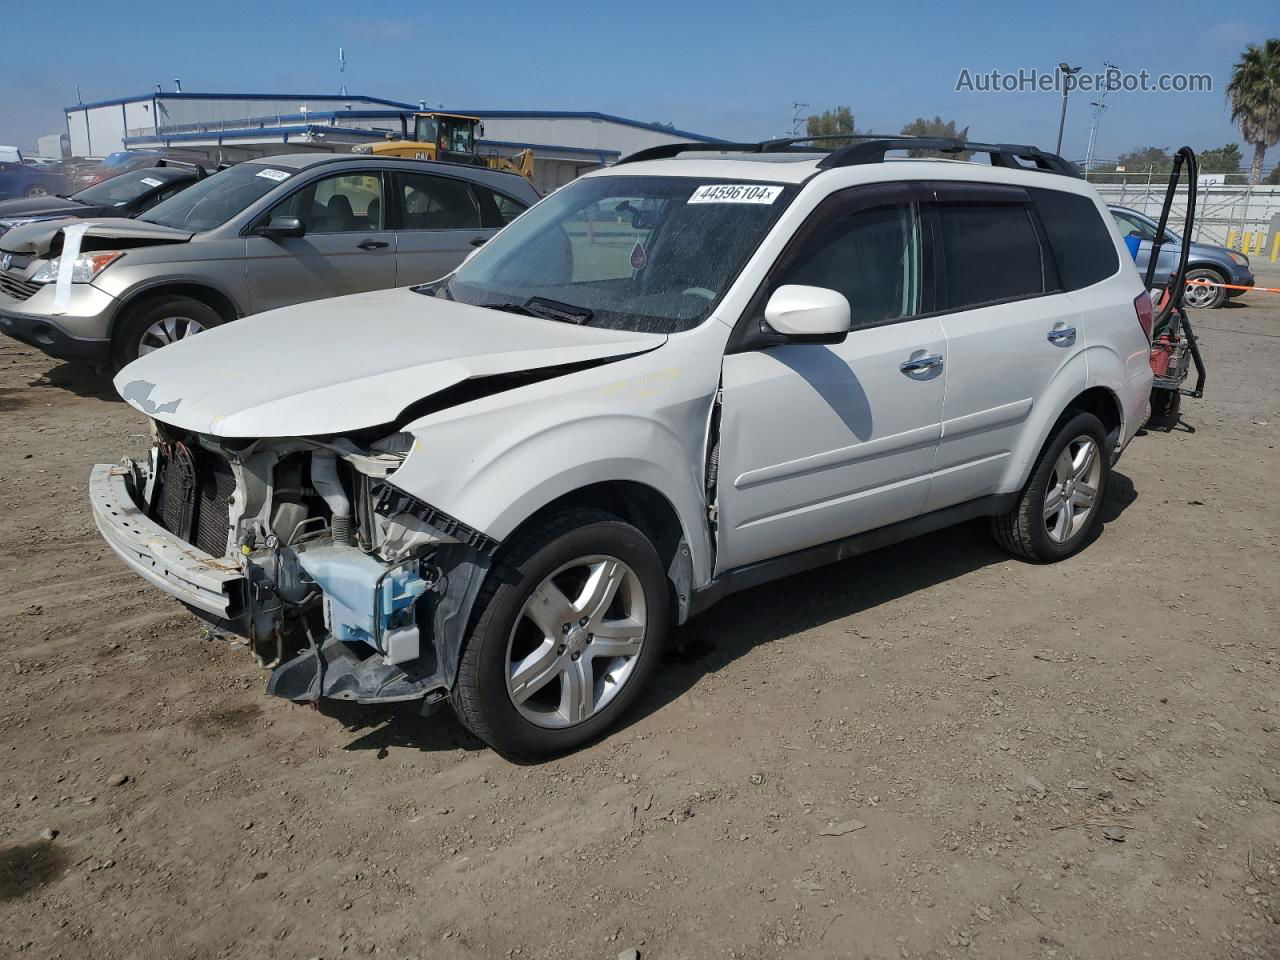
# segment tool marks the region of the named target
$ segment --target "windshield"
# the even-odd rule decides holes
[[[153,175],[152,171],[145,169],[136,173],[122,175],[100,182],[74,194],[70,198],[87,204],[107,206],[121,206],[127,204],[152,191],[165,185],[165,181]]]
[[[138,218],[143,221],[196,232],[213,229],[220,226],[293,175],[293,171],[276,168],[264,163],[243,163],[210,176],[157,205]]]
[[[470,121],[450,120],[442,120],[441,124],[442,142],[443,149],[450,152],[469,153],[474,152],[473,133],[473,125]]]
[[[607,176],[581,179],[559,190],[515,220],[451,276],[417,290],[481,306],[507,309],[597,326],[644,332],[678,332],[692,328],[706,318],[796,191],[794,187],[768,183],[712,181],[680,177]]]
[[[415,122],[415,142],[432,143],[444,152],[474,153],[474,121],[445,117],[428,117],[418,116]]]

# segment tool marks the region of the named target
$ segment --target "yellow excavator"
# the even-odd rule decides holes
[[[401,115],[401,139],[375,143],[365,149],[377,156],[395,156],[485,166],[493,169],[520,174],[533,184],[534,156],[530,148],[510,157],[502,156],[495,152],[485,155],[478,150],[477,139],[484,133],[480,118],[439,112],[419,112]],[[409,130],[410,118],[413,124],[412,137]]]

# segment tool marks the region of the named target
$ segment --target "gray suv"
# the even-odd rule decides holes
[[[1206,280],[1214,284],[1229,284],[1237,286],[1253,286],[1255,282],[1248,256],[1221,246],[1197,242],[1189,244],[1187,280]],[[1152,244],[1158,229],[1158,222],[1135,210],[1113,205],[1109,209],[1122,237],[1137,236],[1141,241],[1136,261],[1140,275],[1144,275],[1149,262]],[[1245,291],[1201,284],[1187,286],[1185,301],[1188,306],[1199,308],[1218,308],[1229,299],[1242,295]],[[1176,271],[1182,238],[1166,228],[1166,240],[1161,249],[1153,282],[1163,284]]]
[[[0,239],[0,331],[56,357],[118,369],[140,355],[243,316],[304,301],[415,284],[442,277],[540,197],[523,177],[478,167],[395,158],[302,154],[245,162],[214,175],[131,220],[52,221],[17,227]],[[70,226],[84,223],[82,237]]]

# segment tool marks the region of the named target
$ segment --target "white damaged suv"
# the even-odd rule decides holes
[[[448,700],[466,727],[508,756],[538,756],[573,748],[613,725],[649,682],[671,628],[729,593],[970,518],[989,517],[999,543],[1029,560],[1060,561],[1095,537],[1112,464],[1146,417],[1151,303],[1103,204],[1065,161],[1029,146],[867,139],[826,152],[791,140],[749,145],[672,145],[643,152],[564,187],[519,217],[448,277],[424,286],[306,303],[247,318],[137,360],[115,379],[122,397],[153,421],[154,445],[144,459],[94,467],[89,494],[104,539],[134,571],[224,631],[242,636],[271,674],[268,691],[294,700],[420,701],[426,711]],[[990,160],[886,159],[887,152],[925,149]]]

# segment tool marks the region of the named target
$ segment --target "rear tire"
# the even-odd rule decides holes
[[[463,651],[451,703],[462,724],[496,751],[513,758],[534,758],[563,753],[591,741],[613,725],[641,693],[659,659],[670,623],[671,591],[657,551],[641,531],[605,512],[579,509],[555,516],[528,532],[510,547],[483,587],[476,604],[477,615]]]
[[[131,309],[112,336],[112,365],[114,373],[143,354],[200,333],[224,323],[223,317],[207,304],[193,298],[184,296],[165,296],[147,300]]]
[[[1007,514],[991,518],[991,530],[996,541],[1010,553],[1037,562],[1055,562],[1075,554],[1092,540],[1101,524],[1101,509],[1110,473],[1110,453],[1104,426],[1094,414],[1080,411],[1063,422],[1042,451],[1014,508]]]

